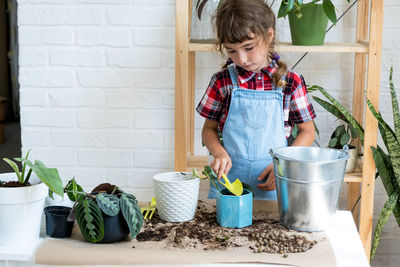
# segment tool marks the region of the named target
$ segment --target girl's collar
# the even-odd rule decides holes
[[[250,80],[256,73],[257,72],[248,71],[243,68],[239,66],[235,65],[240,83],[244,83]],[[261,69],[261,72],[268,74],[272,79],[272,75],[276,70],[278,66],[275,59],[273,59],[268,65]]]

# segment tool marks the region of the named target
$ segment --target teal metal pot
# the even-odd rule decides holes
[[[230,193],[226,188],[220,191],[222,192],[217,192],[217,196],[216,200],[217,204],[217,221],[222,227],[233,228],[242,228],[248,226],[252,224],[253,202],[253,194],[249,190],[245,189],[243,191],[243,195],[239,196],[230,195]]]

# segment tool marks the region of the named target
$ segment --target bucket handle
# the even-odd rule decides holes
[[[348,157],[348,156],[350,152],[349,148],[347,144],[345,144],[342,149],[342,157],[344,158]]]
[[[272,158],[276,160],[278,160],[277,156],[276,155],[273,151],[271,147],[270,149],[270,152],[269,152]]]
[[[348,152],[349,152],[349,146],[346,144],[345,144],[342,149],[343,151]]]

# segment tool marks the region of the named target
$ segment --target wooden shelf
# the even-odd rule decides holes
[[[369,52],[369,48],[368,43],[364,41],[360,41],[359,43],[326,43],[322,46],[299,46],[293,45],[288,42],[284,42],[278,43],[275,47],[277,51],[282,52],[307,52],[314,53],[318,52],[325,53],[363,53],[365,54]],[[189,42],[188,46],[188,50],[192,52],[205,52],[216,51],[214,44],[210,43],[203,43]]]
[[[353,90],[352,111],[354,118],[364,126],[363,168],[355,173],[346,174],[344,180],[349,183],[347,196],[348,210],[352,210],[355,221],[359,221],[359,229],[360,237],[365,249],[366,254],[369,258],[371,247],[375,176],[376,170],[370,147],[377,146],[378,124],[372,113],[365,110],[365,99],[369,99],[374,106],[379,107],[380,73],[382,49],[383,5],[384,0],[375,0],[371,1],[358,1],[357,6],[355,43],[331,43],[327,42],[322,46],[295,46],[287,42],[282,42],[275,45],[277,51],[281,52],[318,53],[354,53],[354,69]],[[211,52],[216,51],[215,46],[210,42],[198,43],[190,41],[190,22],[193,0],[176,0],[175,45],[175,171],[184,171],[192,167],[203,167],[207,162],[207,156],[194,156],[194,127],[196,59],[196,52]]]
[[[362,173],[360,172],[357,172],[353,173],[349,173],[345,174],[344,181],[344,182],[357,183],[361,183],[362,181]]]

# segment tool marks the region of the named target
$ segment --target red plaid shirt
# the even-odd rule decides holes
[[[285,133],[286,137],[289,137],[294,124],[303,123],[314,119],[316,115],[307,92],[306,86],[303,76],[293,71],[288,71],[285,78],[286,84],[283,89],[283,106]],[[233,88],[228,69],[225,68],[214,74],[204,95],[197,107],[196,110],[202,117],[219,122],[219,130],[222,132],[228,114],[231,98],[231,93]],[[260,73],[248,71],[240,67],[236,66],[236,70],[238,75],[239,85],[241,88],[255,90],[274,90],[275,86],[271,76],[275,72],[277,67],[275,61],[272,61],[271,64],[263,68]]]

